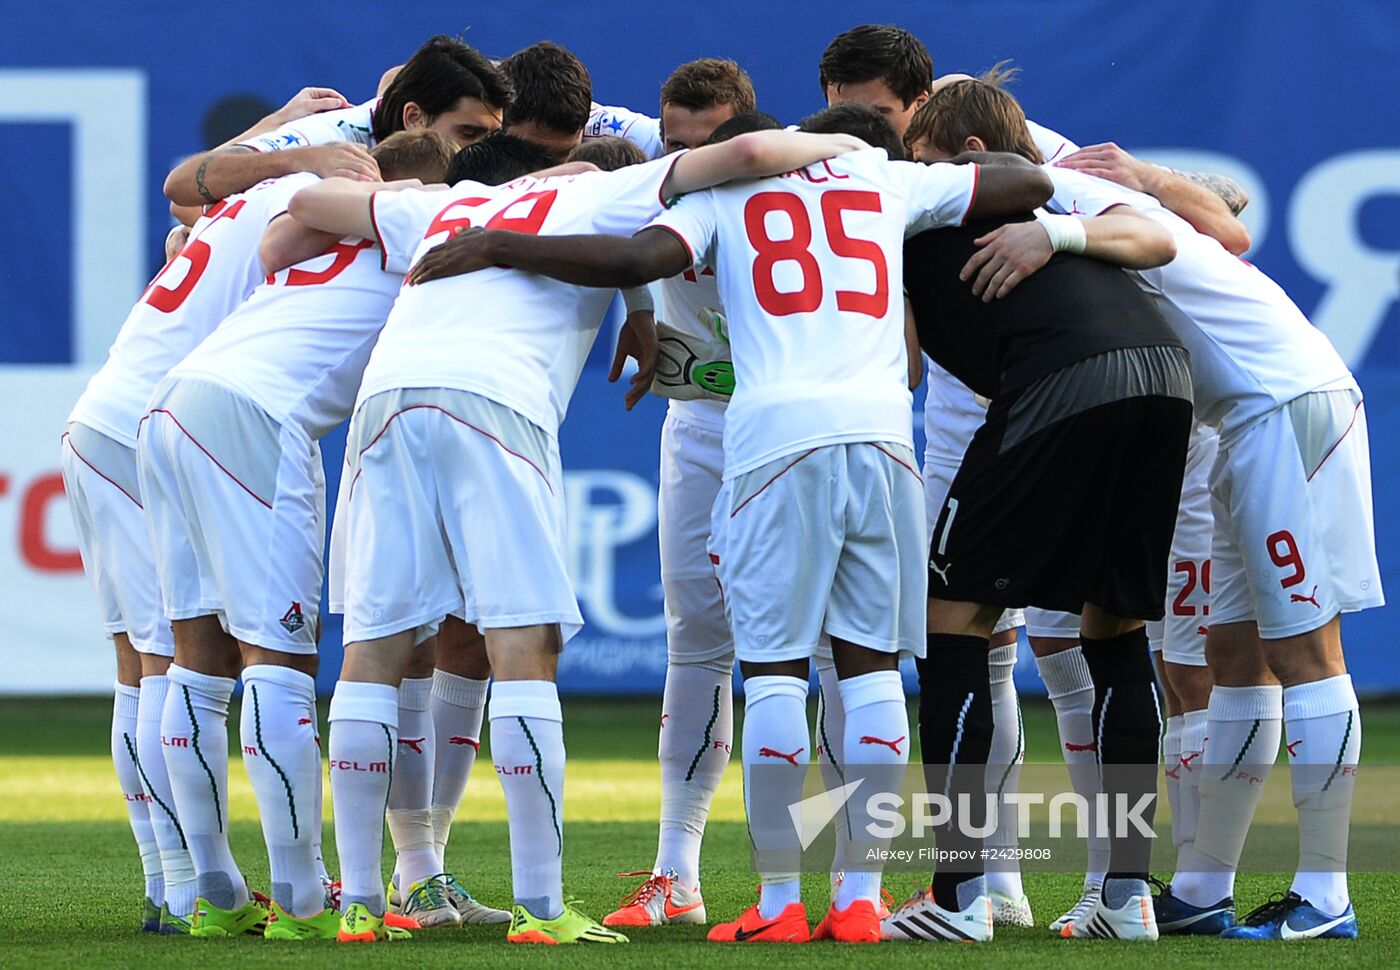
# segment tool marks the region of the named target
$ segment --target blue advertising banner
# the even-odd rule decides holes
[[[441,4],[306,0],[291,7],[263,0],[232,4],[77,1],[7,5],[0,50],[0,402],[27,405],[0,441],[0,628],[23,633],[2,655],[16,689],[88,688],[110,682],[104,666],[89,675],[25,665],[17,654],[70,649],[70,634],[57,638],[55,614],[82,620],[91,664],[111,664],[86,601],[61,501],[52,501],[59,432],[81,378],[99,365],[127,309],[160,261],[160,246],[170,221],[160,182],[178,159],[215,142],[307,85],[333,86],[355,102],[371,97],[380,74],[436,32],[458,34],[494,57],[547,37],[569,46],[590,66],[597,101],[654,112],[661,82],[677,63],[699,56],[732,56],[751,72],[763,108],[789,123],[822,106],[816,64],[830,38],[859,22],[897,22],[924,38],[939,72],[976,72],[1009,57],[1024,70],[1016,89],[1031,117],[1084,144],[1110,140],[1168,165],[1227,173],[1247,187],[1253,261],[1281,283],[1348,359],[1365,390],[1372,437],[1378,537],[1386,583],[1400,597],[1400,455],[1390,444],[1400,433],[1400,103],[1399,5],[1381,0],[1246,0],[1120,4],[1105,0],[877,0],[859,5],[724,0],[643,6],[612,0],[566,5],[538,0],[455,8]],[[605,380],[607,330],[585,373],[562,437],[571,519],[570,553],[587,627],[567,653],[561,685],[578,693],[659,691],[665,658],[655,533],[658,432],[665,405],[653,400],[629,415]],[[1347,619],[1346,647],[1359,688],[1400,691],[1400,660],[1393,646],[1400,608],[1392,606]],[[327,627],[323,680],[339,668],[338,628]],[[339,469],[339,443],[326,443],[330,485]]]

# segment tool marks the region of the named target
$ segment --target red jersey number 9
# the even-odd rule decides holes
[[[755,296],[761,308],[775,317],[817,311],[825,297],[819,262],[812,251],[814,232],[804,203],[797,195],[785,192],[761,192],[750,198],[744,211],[745,229],[756,254],[752,269]],[[848,236],[842,217],[846,211],[881,213],[881,199],[876,191],[832,190],[822,193],[820,204],[827,247],[835,256],[870,263],[876,282],[873,292],[838,290],[834,294],[838,310],[882,318],[889,308],[889,278],[886,260],[878,242]],[[792,292],[779,292],[773,276],[776,264],[787,261],[795,263],[802,273],[802,287]],[[792,223],[792,235],[776,240],[768,232],[766,217],[773,212],[783,212]]]

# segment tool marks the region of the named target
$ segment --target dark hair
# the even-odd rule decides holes
[[[444,180],[449,186],[464,181],[474,181],[489,185],[500,185],[535,171],[550,167],[554,160],[544,149],[532,142],[503,132],[494,132],[481,140],[458,151],[449,165]]]
[[[1029,131],[1024,112],[1018,101],[1005,87],[1020,73],[1006,61],[1001,61],[978,78],[954,81],[939,88],[915,114],[905,135],[906,145],[912,146],[916,141],[927,139],[933,146],[950,155],[961,153],[968,137],[975,136],[982,140],[988,151],[1014,153],[1040,165],[1044,159]]]
[[[738,114],[721,123],[711,134],[706,144],[711,145],[723,142],[742,134],[759,131],[781,129],[782,125],[776,118],[762,111],[754,110]]]
[[[840,85],[882,80],[903,103],[906,108],[931,88],[933,77],[932,59],[926,47],[908,31],[893,25],[861,25],[840,34],[828,45],[820,61],[819,79],[824,96],[829,85]]]
[[[436,35],[422,45],[404,65],[385,91],[372,115],[372,126],[375,139],[382,140],[403,128],[403,111],[408,102],[416,103],[430,120],[453,108],[462,97],[474,98],[494,108],[505,109],[511,102],[513,94],[510,82],[502,72],[478,51],[457,39],[444,35]]]
[[[632,165],[645,163],[648,159],[641,149],[634,143],[625,139],[609,136],[584,141],[569,154],[568,161],[582,161],[591,163],[604,171],[612,171]]]
[[[799,126],[802,131],[817,133],[841,133],[859,137],[872,147],[884,149],[892,160],[903,160],[907,157],[900,139],[885,116],[866,105],[852,102],[832,106],[805,118]]]
[[[445,136],[432,129],[416,129],[396,133],[378,144],[371,152],[385,181],[408,178],[417,178],[426,184],[442,182],[457,149]]]
[[[738,113],[754,110],[756,103],[756,96],[750,76],[734,61],[715,58],[702,58],[679,65],[662,85],[660,101],[662,107],[673,104],[695,111],[721,106],[730,106]]]
[[[590,76],[584,64],[569,50],[553,42],[543,41],[522,49],[501,62],[499,66],[511,83],[515,96],[504,116],[506,126],[532,122],[550,130],[568,134],[580,132],[588,121],[592,100]]]

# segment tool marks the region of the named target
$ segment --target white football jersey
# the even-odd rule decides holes
[[[171,372],[174,376],[196,377],[231,388],[249,397],[280,424],[292,422],[301,426],[312,440],[320,439],[350,415],[365,366],[402,283],[402,275],[381,270],[381,254],[371,241],[349,237],[332,246],[327,252],[270,276],[202,343]]]
[[[641,149],[648,159],[658,159],[666,153],[659,120],[621,107],[599,105],[595,101],[591,107],[590,117],[583,131],[583,140],[605,137],[620,137],[631,141]]]
[[[150,395],[160,380],[249,295],[264,276],[257,250],[263,231],[271,220],[286,210],[288,200],[300,188],[318,179],[315,175],[302,173],[264,182],[215,204],[194,226],[184,248],[153,279],[127,317],[102,368],[93,377],[68,417],[135,448],[138,427]]]
[[[534,274],[498,267],[401,289],[366,372],[359,400],[385,390],[406,387],[449,387],[470,391],[513,409],[550,434],[556,433],[615,290],[574,286]],[[678,155],[613,171],[540,179],[526,177],[498,188],[467,182],[443,191],[376,192],[370,208],[387,267],[403,273],[424,253],[444,240],[456,226],[478,226],[539,234],[633,234],[662,210],[661,190]]]
[[[1078,145],[1057,132],[1027,119],[1027,126],[1033,141],[1043,156],[1046,163],[1053,163],[1061,160],[1079,149]]]
[[[890,441],[913,448],[903,307],[902,249],[906,232],[962,223],[973,202],[978,167],[890,162],[882,150],[872,149],[849,154],[777,177],[732,183],[685,197],[651,224],[672,231],[689,249],[693,264],[714,266],[727,319],[737,386],[725,417],[726,480],[802,449],[843,442]]]
[[[268,152],[340,142],[349,142],[361,144],[368,148],[374,145],[371,120],[373,111],[379,101],[377,97],[371,101],[346,108],[313,114],[285,124],[270,132],[238,143],[260,152]]]
[[[1177,245],[1177,257],[1167,265],[1134,273],[1190,352],[1197,419],[1213,426],[1225,435],[1267,412],[1310,391],[1351,384],[1353,376],[1326,336],[1317,330],[1277,284],[1251,264],[1230,254],[1215,239],[1200,233],[1152,197],[1082,173],[1046,166],[1056,188],[1048,207],[1058,212],[1094,216],[1117,204],[1130,205],[1169,228]]]
[[[927,384],[924,412],[925,436],[924,461],[951,467],[959,466],[975,432],[985,422],[987,411],[970,389],[937,363],[925,357]]]
[[[712,341],[717,334],[702,320],[711,313],[724,314],[715,273],[709,266],[693,266],[682,273],[660,281],[663,303],[659,319],[676,329],[688,334]],[[726,402],[706,399],[688,401],[670,400],[667,409],[689,424],[718,432],[723,431]]]

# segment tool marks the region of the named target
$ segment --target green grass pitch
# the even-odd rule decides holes
[[[138,933],[140,869],[107,754],[110,703],[98,700],[5,700],[0,710],[0,875],[0,967],[181,967],[185,966],[420,967],[524,966],[625,968],[737,966],[794,967],[838,966],[849,962],[894,967],[1049,966],[1163,968],[1243,966],[1400,966],[1400,877],[1393,873],[1356,873],[1352,885],[1362,939],[1273,945],[1172,938],[1153,946],[1054,939],[1043,927],[1077,899],[1081,878],[1071,873],[1028,873],[1026,883],[1039,925],[1033,930],[999,930],[991,945],[889,944],[857,951],[837,945],[723,947],[705,943],[703,926],[633,932],[631,945],[620,948],[508,947],[499,928],[465,928],[421,932],[411,942],[377,947],[163,938]],[[565,711],[569,763],[566,796],[565,890],[600,918],[634,882],[617,879],[615,872],[649,868],[655,849],[659,773],[654,754],[658,701],[567,701]],[[449,866],[480,899],[501,906],[510,900],[509,858],[503,799],[483,749],[449,845]],[[757,877],[749,870],[737,762],[717,798],[704,849],[705,899],[712,918],[729,918],[752,902]],[[232,845],[254,888],[267,885],[267,867],[253,801],[236,754],[232,758]],[[1365,763],[1400,763],[1400,705],[1363,704]],[[1028,702],[1025,713],[1029,761],[1058,762],[1053,719],[1045,703]],[[1237,892],[1242,910],[1288,886],[1287,875],[1242,875]],[[825,877],[812,874],[804,891],[813,921],[826,905]],[[915,886],[914,873],[889,875],[886,886],[901,897]],[[326,824],[327,856],[334,872],[332,832]],[[1381,794],[1390,806],[1400,799],[1399,787]]]

